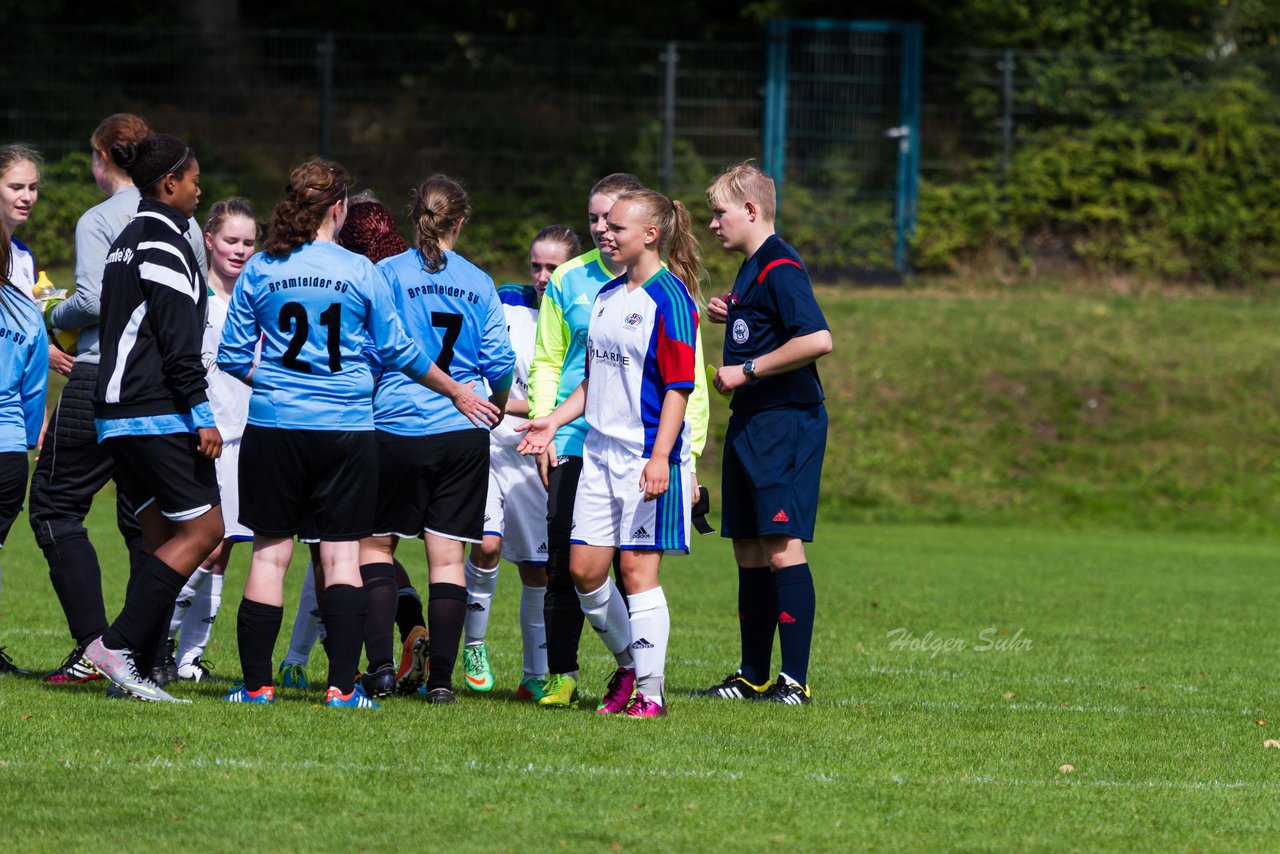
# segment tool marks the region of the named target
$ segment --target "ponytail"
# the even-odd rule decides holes
[[[679,200],[673,201],[656,191],[644,189],[625,192],[616,198],[615,204],[625,201],[630,202],[645,224],[657,227],[659,232],[659,254],[670,270],[684,285],[695,302],[701,303],[700,284],[702,269],[699,245],[691,230],[691,217],[686,207]]]
[[[464,220],[470,216],[471,210],[466,192],[459,183],[443,175],[435,175],[423,182],[415,193],[410,212],[410,219],[415,231],[415,240],[422,257],[426,272],[434,274],[445,269],[447,262],[441,243]]]

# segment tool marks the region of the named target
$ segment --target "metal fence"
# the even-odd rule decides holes
[[[32,142],[52,161],[70,151],[85,151],[88,134],[105,113],[138,111],[160,129],[189,137],[201,156],[202,169],[220,186],[233,187],[270,210],[292,165],[311,153],[329,153],[396,208],[412,186],[431,172],[449,172],[469,186],[476,214],[468,247],[478,260],[517,259],[537,227],[551,221],[581,222],[586,188],[607,171],[629,171],[698,207],[706,182],[726,165],[763,152],[767,49],[763,32],[759,43],[609,42],[233,30],[217,32],[70,28],[42,34],[39,50],[21,41],[11,43],[0,76],[0,139]],[[920,131],[912,141],[922,177],[933,180],[961,179],[976,159],[1009,164],[1019,145],[1033,144],[1045,129],[1079,126],[1105,116],[1122,118],[1150,105],[1153,94],[1176,87],[1189,92],[1230,63],[1251,67],[1280,104],[1280,61],[1272,59],[1085,56],[1047,53],[925,51],[919,98]],[[810,97],[787,105],[796,127],[833,127],[833,133],[782,141],[797,156],[787,160],[787,203],[781,221],[815,266],[843,270],[892,264],[878,235],[890,240],[895,223],[883,214],[884,157],[834,157],[832,147],[847,142],[831,118],[833,104],[847,111],[857,87],[892,85],[883,75],[898,65],[887,60],[851,65],[844,81],[809,79]],[[833,234],[828,224],[843,217],[844,229]],[[870,214],[850,217],[865,202]]]

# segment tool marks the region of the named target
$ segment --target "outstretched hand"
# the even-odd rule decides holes
[[[526,433],[518,448],[519,453],[525,455],[536,456],[544,454],[552,444],[557,431],[557,426],[546,416],[527,421],[515,427],[515,431]]]

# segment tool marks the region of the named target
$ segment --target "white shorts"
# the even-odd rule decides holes
[[[594,431],[589,431],[584,442],[582,471],[576,494],[571,543],[634,550],[659,550],[673,554],[687,554],[691,506],[689,491],[691,483],[689,463],[672,464],[670,485],[666,493],[655,500],[646,502],[640,488],[641,476],[648,460],[639,456],[634,450]]]
[[[224,521],[225,539],[248,541],[253,540],[253,532],[239,522],[239,511],[238,462],[242,440],[237,439],[223,443],[221,455],[215,462],[219,489],[221,496],[221,509]]]
[[[547,492],[540,480],[535,457],[521,455],[514,445],[491,445],[487,500],[485,505],[484,534],[503,537],[502,557],[511,562],[545,566],[547,559]]]

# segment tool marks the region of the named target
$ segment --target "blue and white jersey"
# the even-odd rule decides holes
[[[482,379],[496,392],[509,390],[515,359],[508,336],[504,312],[492,279],[475,265],[453,251],[445,251],[446,267],[435,273],[426,272],[422,254],[415,248],[380,262],[378,266],[390,284],[396,311],[411,336],[428,353],[436,353],[435,364],[460,384],[475,388]],[[475,428],[475,424],[457,410],[449,399],[395,374],[385,373],[379,378],[374,399],[376,429],[399,435],[420,436]],[[380,362],[376,354],[370,360]]]
[[[538,296],[535,286],[506,283],[498,287],[498,294],[506,318],[508,334],[515,357],[512,385],[509,394],[510,400],[527,400],[530,365],[533,356],[538,318]],[[518,416],[506,415],[491,433],[491,442],[496,445],[518,446],[524,435],[515,431],[515,427],[527,420]]]
[[[26,295],[31,297],[37,278],[36,266],[33,254],[28,247],[15,237],[11,237],[11,253],[10,268],[8,272],[9,280],[15,287]]]
[[[365,431],[374,429],[372,403],[374,380],[365,352],[367,343],[386,370],[399,371],[418,379],[429,370],[430,360],[405,332],[384,279],[367,259],[330,242],[314,241],[294,250],[287,258],[275,259],[263,252],[253,255],[243,268],[232,297],[218,351],[217,366],[242,381],[252,372],[252,391],[247,422],[256,426],[288,429]],[[255,368],[255,351],[261,339],[261,359]]]
[[[48,373],[48,340],[44,320],[34,303],[23,293],[11,289],[6,295],[7,308],[0,308],[0,452],[24,452],[37,444],[45,412],[45,396]]]
[[[587,394],[584,416],[589,428],[626,446],[642,457],[650,457],[656,438],[663,401],[669,389],[694,389],[698,311],[684,284],[665,267],[641,286],[628,292],[625,273],[602,288],[594,303],[588,330],[586,361]],[[686,463],[689,456],[689,420],[687,412],[679,435],[669,454],[672,462]]]

